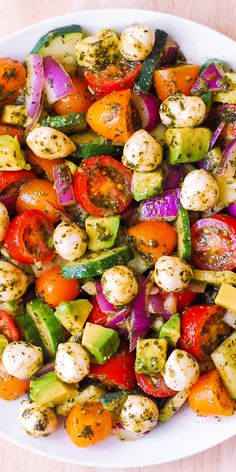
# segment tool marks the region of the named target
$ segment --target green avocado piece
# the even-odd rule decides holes
[[[87,350],[91,356],[92,362],[99,364],[104,364],[117,350],[119,346],[120,341],[118,333],[115,330],[91,323],[87,322],[84,330],[82,340],[82,344]]]
[[[162,171],[158,169],[158,170],[151,172],[146,172],[146,173],[134,171],[132,177],[131,188],[133,195],[134,199],[138,202],[145,199],[153,197],[161,193],[163,189],[162,187],[163,179],[163,175]]]
[[[8,341],[5,335],[1,334],[0,335],[0,357],[1,357],[3,352],[5,348],[8,344]]]
[[[34,322],[38,330],[45,350],[49,358],[50,359],[54,358],[57,350],[58,344],[65,341],[64,333],[60,324],[57,320],[52,309],[45,303],[39,299],[34,300],[26,304],[26,310]]]
[[[165,339],[171,346],[175,347],[179,338],[180,338],[180,315],[178,314],[174,314],[170,319],[163,324],[160,331],[159,336],[160,339]]]
[[[119,391],[117,392],[110,392],[101,397],[100,401],[104,408],[110,412],[112,416],[112,422],[114,423],[119,422],[119,419],[121,411],[125,403],[130,392],[126,391]]]
[[[22,339],[33,344],[33,345],[38,346],[43,350],[44,356],[47,359],[47,355],[38,330],[36,325],[31,316],[27,313],[24,314],[16,318],[16,323],[20,333]]]
[[[26,163],[25,158],[17,138],[9,135],[0,136],[0,171],[13,171],[26,169],[30,169],[30,165]]]
[[[89,238],[88,249],[94,252],[98,252],[112,247],[114,244],[116,238],[120,223],[120,216],[101,217],[89,216],[85,222],[85,228]]]
[[[156,338],[143,339],[139,338],[137,343],[136,350],[135,371],[138,373],[142,373],[146,374],[153,375],[162,371],[166,362],[167,350],[167,341],[164,339],[154,339]]]
[[[30,381],[30,395],[31,399],[41,406],[45,406],[52,407],[74,396],[78,392],[75,386],[70,384],[70,385],[63,382],[56,377],[55,370],[40,377]]]
[[[212,352],[211,357],[222,379],[224,384],[228,391],[230,396],[234,400],[236,400],[236,330],[231,335]]]
[[[167,129],[165,136],[165,140],[167,147],[167,158],[171,164],[175,164],[195,162],[200,160],[206,157],[209,147],[211,136],[211,131],[207,128],[201,127],[196,128],[171,128]]]
[[[75,301],[67,302],[61,302],[58,306],[54,314],[54,315],[61,325],[63,326],[73,335],[77,334],[83,327],[91,311],[93,306],[87,299],[80,299]]]

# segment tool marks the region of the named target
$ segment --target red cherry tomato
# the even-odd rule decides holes
[[[168,292],[160,291],[160,295],[163,301],[167,300],[169,296],[174,297],[177,305],[177,312],[180,313],[188,306],[192,304],[197,297],[198,294],[189,290],[185,290],[181,292]]]
[[[18,330],[12,318],[9,314],[2,310],[0,310],[0,333],[4,335],[8,340],[10,342],[18,341],[20,338]]]
[[[94,324],[103,325],[107,322],[109,317],[107,313],[102,312],[102,311],[98,303],[96,296],[92,296],[91,298],[91,302],[93,306],[88,318],[87,321]]]
[[[78,202],[86,211],[95,216],[109,216],[121,213],[129,204],[132,201],[131,184],[132,173],[121,163],[109,156],[97,156],[85,160],[80,167],[78,172],[75,176],[74,181],[74,186],[75,196]]]
[[[136,385],[136,381],[134,369],[135,357],[134,353],[131,353],[126,345],[121,345],[118,352],[112,357],[103,365],[95,364],[90,364],[90,370],[89,377],[97,379],[109,387],[114,387],[123,388],[129,390],[133,390]]]
[[[199,360],[203,361],[209,359],[209,356],[213,351],[223,340],[226,337],[230,334],[231,329],[224,321],[224,309],[215,305],[196,305],[187,309],[181,316],[181,336],[178,342],[178,347],[190,353]]]
[[[137,63],[130,63],[124,60],[119,63],[108,65],[104,70],[98,71],[85,70],[85,78],[88,84],[93,90],[97,98],[100,98],[114,91],[119,91],[127,89],[132,89],[134,84],[135,79],[138,75],[143,64]]]
[[[152,396],[156,398],[163,398],[168,397],[175,394],[176,392],[169,388],[166,384],[161,374],[158,374],[154,376],[143,374],[136,373],[136,377],[137,383],[142,390],[147,394]]]
[[[199,220],[191,227],[192,253],[192,261],[195,266],[200,269],[213,270],[234,270],[236,267],[236,219],[229,216],[220,214],[215,216]]]
[[[34,173],[28,170],[20,170],[16,171],[4,171],[0,172],[0,192],[2,192],[6,189],[8,189],[11,185],[13,188],[12,194],[13,192],[17,193],[17,191],[21,189],[23,184],[31,180],[36,179],[36,177]]]
[[[48,219],[45,214],[38,210],[28,210],[14,218],[10,224],[5,239],[4,243],[10,256],[17,261],[26,264],[32,264],[38,261],[45,262],[49,262],[54,256],[54,250],[51,246],[51,242],[54,229],[53,225]]]

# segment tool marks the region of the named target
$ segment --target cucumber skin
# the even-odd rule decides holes
[[[127,247],[118,248],[108,251],[104,251],[104,257],[99,260],[93,259],[88,259],[84,258],[76,263],[71,264],[67,264],[62,267],[61,272],[62,276],[67,279],[73,279],[86,278],[93,277],[99,275],[103,275],[104,271],[116,265],[122,265],[126,263],[133,258],[133,252],[131,248],[127,246]],[[99,253],[95,255],[99,258]],[[116,250],[119,249],[119,251]]]
[[[25,314],[17,317],[16,319],[16,323],[19,330],[21,336],[24,340],[33,344],[34,345],[42,348],[44,355],[46,358],[46,354],[43,343],[42,343],[39,331],[30,315],[27,313]]]
[[[84,130],[87,126],[86,117],[85,113],[80,112],[82,113],[72,113],[61,115],[53,116],[49,116],[45,118],[41,121],[41,125],[53,128],[58,129],[63,132],[69,134],[73,133],[79,130]]]
[[[41,49],[45,47],[45,43],[48,43],[56,37],[63,35],[69,34],[71,33],[82,32],[81,26],[79,25],[70,25],[58,28],[57,28],[50,31],[41,37],[36,44],[32,50],[30,54],[36,54],[40,53]]]
[[[154,46],[152,51],[149,55],[144,61],[139,75],[136,83],[135,88],[140,89],[145,92],[149,92],[151,88],[154,70],[159,66],[160,58],[161,53],[166,41],[168,34],[162,30],[157,29],[155,32],[155,41]]]
[[[123,152],[123,146],[113,145],[108,144],[104,143],[100,144],[92,143],[90,144],[79,144],[76,151],[72,154],[71,153],[71,157],[73,157],[77,159],[84,159],[89,158],[95,156],[103,156],[101,155],[111,156],[115,158],[119,158],[122,156]]]
[[[178,253],[179,257],[187,261],[190,261],[191,257],[191,238],[190,225],[188,213],[184,208],[180,208],[176,223],[176,227],[178,236]],[[180,242],[180,238],[182,239]]]

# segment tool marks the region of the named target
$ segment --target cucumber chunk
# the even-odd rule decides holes
[[[167,401],[164,406],[160,409],[159,416],[159,421],[163,423],[167,422],[181,407],[184,403],[188,397],[190,393],[190,390],[186,389],[177,393],[169,399]]]
[[[223,343],[219,345],[215,351],[210,355],[225,385],[232,399],[236,401],[236,331],[234,331]]]
[[[54,116],[52,117],[48,116],[41,121],[41,125],[43,126],[47,126],[53,128],[58,129],[64,133],[68,134],[73,133],[79,130],[84,130],[87,126],[86,117],[85,113],[80,112],[82,113],[72,113],[61,115]]]
[[[82,258],[76,262],[68,263],[63,266],[61,270],[62,276],[67,279],[71,279],[88,278],[103,274],[105,270],[109,269],[115,265],[122,265],[126,263],[133,258],[133,253],[131,247],[119,247],[111,250],[107,250],[100,253],[91,253],[86,257]]]
[[[112,144],[109,140],[106,140],[92,131],[90,129],[89,131],[85,131],[71,136],[71,139],[75,144],[77,148],[75,152],[71,156],[77,159],[81,159],[88,158],[93,156],[102,155],[107,155],[118,158],[122,156],[123,150],[123,145],[116,145]]]
[[[44,353],[44,356],[47,357],[45,349],[39,333],[39,331],[35,323],[30,315],[26,313],[26,314],[17,317],[16,319],[16,323],[19,330],[20,334],[23,339],[24,340],[31,343],[36,346],[41,347]]]
[[[188,261],[191,259],[191,241],[190,224],[188,212],[185,208],[180,208],[179,212],[177,217],[176,224],[178,243],[178,254],[180,258],[185,260]]]

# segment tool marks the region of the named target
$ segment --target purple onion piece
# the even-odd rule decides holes
[[[128,206],[121,214],[121,220],[125,222],[125,226],[128,227],[132,226],[138,223],[139,221],[138,209],[134,202],[131,202]]]
[[[215,176],[221,176],[227,178],[229,178],[234,177],[236,169],[236,140],[233,140],[227,145],[222,154],[221,162],[220,163],[215,173]]]
[[[176,63],[178,55],[179,47],[177,43],[172,41],[167,41],[164,47],[162,54],[161,61],[161,65],[164,66],[172,65]]]
[[[101,283],[97,281],[96,284],[96,288],[97,292],[96,297],[97,301],[102,312],[107,313],[115,314],[118,310],[117,307],[116,307],[107,301],[103,294],[102,289]]]
[[[22,298],[23,299],[23,303],[25,304],[36,299],[36,295],[35,290],[33,285],[30,285],[27,290],[24,294]]]
[[[152,323],[152,318],[148,310],[148,301],[152,285],[151,277],[149,276],[140,287],[139,291],[132,304],[131,310],[131,314],[127,320],[127,325],[129,334],[130,346],[130,351],[133,351],[135,349],[137,341],[139,337],[143,338],[148,331]]]
[[[36,116],[39,108],[41,104],[42,91],[43,87],[43,59],[41,55],[37,54],[30,54],[25,59],[27,74],[25,101],[27,114],[32,118]]]
[[[225,74],[222,65],[218,63],[212,62],[205,68],[201,74],[197,79],[191,90],[192,94],[198,94],[202,92],[218,92],[223,90],[224,82],[224,78]]]
[[[129,317],[130,313],[130,308],[123,308],[116,313],[105,325],[105,327],[111,328],[118,331],[118,332],[126,337],[128,337],[128,331],[126,325],[126,319]]]
[[[47,56],[43,59],[44,71],[44,83],[43,88],[49,104],[50,105],[62,98],[75,91],[74,90],[74,86],[72,82],[70,77],[64,69],[62,65],[51,56]]]
[[[228,206],[226,210],[229,215],[235,218],[236,218],[236,202]]]
[[[19,193],[15,194],[7,195],[0,196],[0,202],[1,202],[5,205],[7,209],[9,214],[11,215],[15,213],[16,211],[16,204]]]
[[[26,128],[25,132],[26,136],[36,125],[42,112],[43,107],[42,103],[39,103],[34,115],[29,123]]]
[[[142,124],[142,128],[149,132],[153,130],[157,125],[160,120],[159,112],[160,104],[159,100],[153,95],[149,93],[141,91],[133,91],[132,97],[133,103],[140,116]]]
[[[164,190],[169,190],[178,188],[183,181],[188,172],[188,167],[184,164],[182,164],[174,166],[164,161],[162,165],[165,174],[164,181]]]
[[[52,362],[50,362],[46,364],[36,373],[36,377],[40,377],[48,373],[53,371],[54,369],[54,361]]]
[[[221,122],[217,127],[212,136],[210,141],[209,150],[211,150],[214,146],[220,135],[225,126],[225,122]]]
[[[60,205],[65,206],[75,203],[75,199],[73,187],[73,182],[72,175],[70,169],[68,165],[63,164],[59,165],[53,166],[53,171],[54,183],[57,196],[57,200]]]
[[[180,207],[180,189],[178,188],[176,189],[168,190],[164,192],[159,196],[147,200],[141,203],[139,211],[140,220],[156,220],[173,221],[177,217]]]

